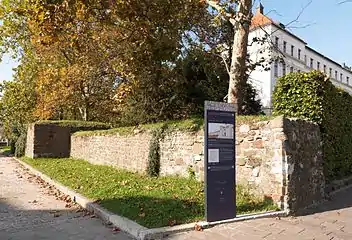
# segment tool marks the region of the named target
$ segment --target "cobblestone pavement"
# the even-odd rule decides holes
[[[27,172],[16,162],[12,158],[0,157],[0,240],[42,240],[46,239],[55,240],[78,240],[82,239],[87,240],[128,240],[133,239],[121,232],[108,226],[104,226],[102,222],[98,219],[79,208],[68,201],[64,201],[63,195],[59,195],[58,191],[49,186],[42,183],[32,175]]]
[[[320,240],[352,240],[352,187],[336,194],[331,200],[320,206],[310,210],[310,215],[298,217],[292,217],[277,219],[261,219],[244,222],[233,223],[216,226],[202,232],[190,232],[169,237],[168,240],[199,240],[203,239],[216,240],[255,240],[259,239],[274,240]]]

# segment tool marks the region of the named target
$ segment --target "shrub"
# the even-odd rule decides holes
[[[273,96],[273,100],[274,114],[280,114],[289,117],[295,117],[307,119],[319,123],[323,139],[323,151],[325,162],[325,173],[327,180],[333,180],[352,175],[352,96],[342,90],[335,87],[323,73],[316,71],[308,73],[291,73],[279,79],[276,86]]]
[[[15,156],[17,157],[21,157],[25,155],[26,142],[27,136],[26,132],[23,132],[19,137],[16,142],[15,145]]]
[[[167,125],[161,125],[159,128],[153,129],[152,134],[152,138],[150,142],[148,158],[147,173],[149,176],[154,177],[158,177],[160,173],[160,141],[164,138],[165,134],[165,130],[167,129]]]
[[[61,121],[40,121],[35,124],[43,124],[41,125],[51,124],[61,126],[65,126],[70,127],[71,134],[72,133],[74,133],[78,131],[85,131],[102,130],[106,130],[111,128],[111,125],[106,123],[97,122],[83,121],[59,120]]]

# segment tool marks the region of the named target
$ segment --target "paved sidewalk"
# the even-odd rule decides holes
[[[102,222],[98,219],[79,208],[68,201],[64,201],[65,197],[59,194],[57,190],[39,180],[27,172],[16,162],[12,158],[0,157],[0,240],[42,240],[46,239],[55,240],[114,240],[128,240],[133,239],[121,232],[108,226],[104,226]]]
[[[216,240],[255,240],[259,239],[274,240],[303,240],[307,239],[314,240],[352,240],[352,188],[337,194],[328,202],[314,209],[310,209],[312,214],[295,218],[291,217],[278,219],[264,219],[220,225],[201,232],[192,232],[171,236],[167,240],[199,240],[203,239]]]

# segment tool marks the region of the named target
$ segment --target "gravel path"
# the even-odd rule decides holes
[[[0,157],[0,240],[40,240],[45,239],[56,240],[76,240],[80,239],[89,240],[131,240],[132,238],[116,229],[109,226],[104,226],[102,222],[82,209],[70,202],[70,199],[63,195],[54,188],[28,172],[18,163],[11,158],[5,157]]]

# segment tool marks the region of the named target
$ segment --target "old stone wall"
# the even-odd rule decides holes
[[[284,177],[283,170],[285,167],[285,158],[283,146],[285,140],[281,118],[268,121],[244,124],[236,126],[236,179],[238,183],[248,184],[254,188],[258,195],[264,195],[270,198],[283,207],[284,201],[284,194],[283,190],[284,184]]]
[[[204,139],[204,135],[203,131],[199,131],[194,133],[186,132],[181,132],[178,131],[167,134],[163,139],[160,144],[160,151],[161,175],[177,175],[186,177],[193,173],[198,179],[203,180],[204,178],[204,144],[203,146]]]
[[[273,120],[255,123],[245,124],[236,127],[236,146],[237,150],[236,157],[236,177],[238,182],[245,183],[254,186],[258,194],[270,197],[280,206],[284,209],[294,212],[320,201],[324,198],[325,179],[324,176],[321,136],[319,126],[313,123],[296,119],[286,119],[282,117],[278,117]]]
[[[83,159],[95,164],[109,165],[137,172],[143,172],[146,170],[149,151],[149,144],[151,137],[151,135],[147,133],[141,133],[136,135],[126,136],[117,135],[97,136],[80,136],[72,135],[71,140],[71,157],[79,159]]]
[[[27,136],[26,143],[25,156],[32,158],[34,158],[34,125],[36,124],[30,124],[27,129]]]
[[[27,141],[25,155],[32,158],[49,157],[54,157],[52,158],[61,157],[70,157],[70,131],[69,127],[60,126],[49,124],[32,124],[28,126],[27,135]]]
[[[301,120],[284,119],[283,127],[286,138],[284,144],[285,156],[286,154],[287,167],[283,173],[286,177],[287,184],[286,185],[287,200],[289,208],[292,212],[296,212],[310,205],[320,202],[325,196],[324,160],[322,150],[322,141],[320,131],[318,125]]]
[[[73,135],[71,138],[71,156],[80,159],[84,159],[94,164],[98,164],[109,165],[129,170],[143,173],[147,170],[149,147],[152,136],[149,132],[135,134],[126,136],[122,136],[118,134],[102,136],[87,136]],[[202,173],[203,169],[203,132],[194,133],[180,132],[172,132],[167,134],[160,143],[160,174],[164,176],[167,175],[177,175],[187,177],[194,168],[194,174],[200,179],[204,178]]]
[[[270,197],[281,207],[293,211],[303,208],[321,200],[324,196],[325,181],[324,183],[322,148],[319,127],[312,123],[300,120],[288,119],[278,117],[269,121],[241,123],[236,125],[236,179],[238,183],[251,185],[258,195]],[[26,154],[30,157],[72,157],[86,160],[94,164],[109,165],[133,171],[144,173],[147,169],[149,149],[152,134],[148,131],[135,132],[129,135],[120,135],[116,133],[109,135],[76,134],[70,135],[70,128],[61,126],[40,124],[33,124],[28,128]],[[177,131],[168,131],[160,142],[160,153],[161,175],[194,176],[203,181],[204,171],[204,149],[203,129],[197,132]]]

